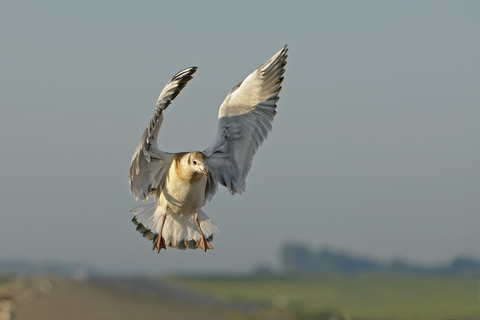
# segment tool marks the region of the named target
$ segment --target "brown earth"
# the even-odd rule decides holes
[[[33,278],[17,278],[6,283],[0,285],[0,317],[2,316],[1,301],[4,301],[4,308],[10,308],[11,317],[5,316],[6,320],[100,320],[113,319],[117,320],[182,319],[208,320],[233,319],[239,320],[246,319],[285,319],[285,315],[281,315],[271,311],[253,306],[237,306],[218,301],[206,296],[172,284],[160,279],[137,278],[123,279],[102,279],[78,281],[63,278],[41,277]]]

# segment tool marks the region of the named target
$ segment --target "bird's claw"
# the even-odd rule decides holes
[[[205,240],[205,238],[202,233],[202,235],[201,237],[197,242],[195,249],[200,248],[205,252],[208,250],[206,249],[213,249],[213,248],[209,242]]]
[[[161,249],[166,249],[165,242],[162,236],[160,235],[158,235],[154,242],[153,248],[151,249],[153,250],[157,249],[157,253],[159,253]]]

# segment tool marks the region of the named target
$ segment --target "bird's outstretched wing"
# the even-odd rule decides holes
[[[245,179],[249,171],[254,154],[267,136],[271,129],[282,81],[287,55],[287,45],[281,49],[265,63],[252,72],[246,79],[231,90],[220,107],[217,133],[214,142],[203,152],[207,156],[208,178],[206,190],[206,200],[210,200],[216,191],[218,182],[228,188],[232,194],[245,192]]]
[[[130,191],[135,200],[144,199],[159,186],[163,185],[169,168],[172,161],[173,154],[159,150],[157,146],[157,140],[159,129],[163,120],[163,112],[185,86],[197,69],[197,67],[191,67],[178,72],[166,85],[160,94],[156,104],[153,116],[149,121],[136,149],[131,160],[129,173]]]

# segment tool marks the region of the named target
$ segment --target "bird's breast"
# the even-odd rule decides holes
[[[166,183],[158,200],[160,205],[166,207],[166,210],[175,214],[192,214],[198,211],[203,205],[205,198],[205,189],[207,181],[207,177],[205,176],[194,182],[188,180],[180,179],[173,175],[168,177],[167,178]]]

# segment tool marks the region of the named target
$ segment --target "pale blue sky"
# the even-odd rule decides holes
[[[0,185],[0,257],[79,262],[114,271],[168,272],[177,270],[205,272],[219,270],[246,271],[261,263],[277,267],[280,246],[287,241],[307,243],[316,249],[326,245],[380,259],[399,257],[421,263],[442,262],[462,253],[480,257],[480,98],[480,3],[475,1],[326,1],[322,2],[252,1],[229,2],[89,1],[3,1],[0,5],[1,58],[0,63],[0,144],[1,148]],[[217,110],[228,91],[287,42],[290,48],[287,69],[272,133],[257,154],[247,181],[247,194],[232,197],[222,188],[205,210],[220,229],[210,253],[168,250],[159,255],[152,253],[150,244],[134,231],[129,210],[137,205],[129,195],[127,176],[130,158],[162,88],[172,75],[186,66],[199,66],[197,74],[168,110],[160,136],[160,147],[168,151],[203,150],[214,138]]]

